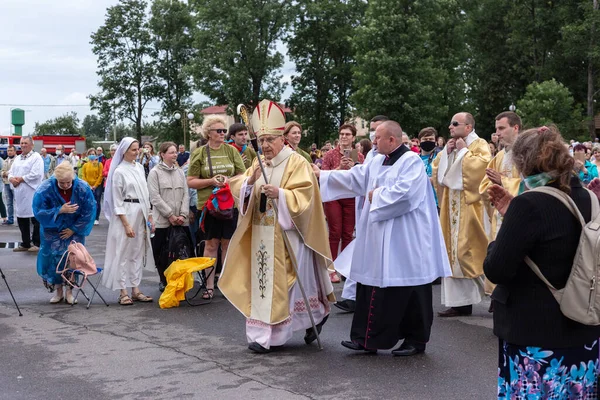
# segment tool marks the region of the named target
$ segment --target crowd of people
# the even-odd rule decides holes
[[[336,141],[301,149],[302,125],[287,119],[278,104],[264,99],[252,114],[250,126],[238,123],[230,126],[219,116],[208,116],[202,124],[202,137],[191,152],[172,142],[160,143],[157,153],[153,144],[125,138],[110,148],[110,159],[100,149],[91,149],[76,161],[57,147],[56,156],[34,152],[31,138],[23,137],[19,156],[11,146],[1,168],[5,201],[0,206],[3,224],[13,224],[16,215],[23,242],[15,251],[39,252],[37,267],[45,285],[56,292],[50,303],[75,302],[69,286],[65,291],[56,267],[71,240],[84,243],[103,211],[109,224],[102,284],[119,293],[118,303],[125,306],[154,300],[139,290],[144,268],[157,268],[161,292],[168,283],[164,271],[170,266],[161,253],[174,226],[183,229],[201,256],[221,259],[223,267],[217,281],[215,267],[207,273],[202,298],[211,300],[218,289],[246,318],[246,332],[250,350],[265,354],[288,342],[294,331],[305,330],[304,342],[313,343],[329,317],[331,303],[353,315],[350,338],[341,344],[350,350],[373,353],[391,348],[394,356],[411,356],[425,352],[434,318],[432,299],[433,284],[440,281],[442,302],[447,308],[437,314],[440,318],[471,316],[474,306],[490,295],[495,333],[499,338],[498,398],[516,398],[528,395],[550,398],[598,393],[600,327],[568,319],[550,290],[563,289],[569,279],[583,224],[595,219],[598,214],[600,143],[566,143],[554,126],[523,130],[521,118],[515,112],[502,112],[495,118],[495,130],[489,143],[475,132],[475,117],[464,111],[451,117],[447,142],[433,127],[425,127],[411,139],[397,122],[379,114],[370,121],[370,137],[357,141],[357,130],[351,123],[340,126]],[[581,215],[581,221],[556,196],[569,198]],[[332,284],[343,281],[342,299],[336,301]],[[256,136],[260,158],[248,140]],[[552,196],[539,188],[556,192]]]

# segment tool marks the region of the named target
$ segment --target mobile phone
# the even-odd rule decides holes
[[[350,157],[351,151],[350,149],[344,149],[343,151],[344,157]]]
[[[578,161],[585,162],[586,160],[586,154],[581,152],[575,152],[573,156],[575,160],[580,160]]]

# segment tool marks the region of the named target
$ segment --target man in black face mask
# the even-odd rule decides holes
[[[432,176],[432,164],[437,154],[435,151],[437,138],[438,136],[436,129],[432,127],[427,127],[422,129],[419,133],[418,137],[420,144],[420,156],[425,166],[426,172],[431,182]],[[432,183],[432,188],[438,208],[438,214],[439,212],[439,206],[437,197]]]

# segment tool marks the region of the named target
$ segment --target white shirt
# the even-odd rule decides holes
[[[355,166],[349,170],[320,171],[321,196],[324,202],[345,198],[364,196],[365,200],[356,224],[356,237],[349,278],[363,284],[379,287],[416,286],[430,283],[439,277],[451,276],[451,272],[433,193],[420,157],[416,153],[407,152],[391,166],[382,166],[385,157],[379,153],[369,163]],[[368,193],[374,189],[372,202],[368,202]]]
[[[19,218],[30,218],[34,216],[32,206],[34,193],[41,183],[44,177],[44,163],[42,157],[37,153],[32,151],[25,156],[21,155],[16,156],[8,175],[9,179],[15,177],[22,177],[24,181],[15,188],[11,183],[11,186],[14,190],[14,207],[15,215]]]

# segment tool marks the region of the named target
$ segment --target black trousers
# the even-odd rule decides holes
[[[22,239],[23,247],[29,248],[33,245],[40,247],[40,231],[39,222],[33,217],[29,218],[17,218],[17,222],[21,233]],[[31,234],[31,225],[33,225],[33,234]]]
[[[429,341],[433,319],[432,296],[432,284],[417,286],[380,288],[357,283],[356,309],[353,318],[351,330],[351,339],[369,349],[389,349],[395,346],[400,339],[405,339],[405,343],[410,343],[418,347],[425,348],[425,344]]]
[[[166,265],[165,258],[160,256],[164,250],[168,251],[168,241],[170,232],[169,228],[156,228],[154,237],[151,240],[153,255],[155,263],[159,276],[161,282],[166,285],[167,283],[166,279],[164,275],[165,270],[170,266]],[[189,227],[184,226],[191,245],[192,241],[191,235],[189,231]],[[192,257],[195,255],[191,255]]]

